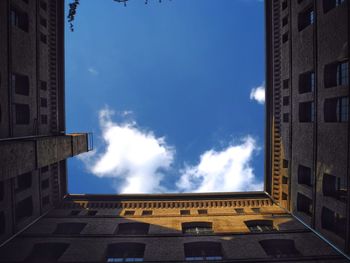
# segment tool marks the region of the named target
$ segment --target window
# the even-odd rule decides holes
[[[282,164],[283,169],[284,168],[288,168],[289,166],[289,161],[285,159],[283,159]]]
[[[16,181],[16,186],[15,190],[16,192],[20,192],[29,188],[32,186],[32,175],[30,171],[29,173],[27,173],[17,176]]]
[[[283,34],[282,37],[282,43],[286,43],[288,41],[289,37],[289,32],[287,32]]]
[[[11,22],[12,26],[14,26],[24,31],[28,32],[29,24],[28,16],[26,12],[21,11],[13,6],[11,6],[10,15]]]
[[[284,176],[282,178],[282,184],[288,184],[288,177]]]
[[[282,10],[284,10],[288,7],[288,3],[287,0],[286,0],[282,2]]]
[[[251,208],[251,210],[255,213],[260,213],[261,212],[260,208]]]
[[[325,122],[347,122],[348,120],[348,97],[340,97],[336,98],[326,99],[324,103],[324,118]]]
[[[70,212],[70,216],[74,216],[79,215],[80,211],[78,210],[73,210]]]
[[[285,79],[284,81],[283,79],[283,89],[288,89],[289,87],[289,79]]]
[[[299,93],[301,94],[309,92],[313,92],[315,89],[316,82],[315,81],[315,73],[312,71],[304,73],[300,75],[299,76]]]
[[[0,202],[4,200],[4,188],[5,190],[4,185],[4,181],[0,181]]]
[[[308,186],[312,186],[312,180],[311,169],[308,167],[301,165],[299,165],[298,168],[298,182],[299,184],[303,184]]]
[[[142,262],[144,257],[145,245],[146,244],[138,243],[133,243],[129,242],[131,243],[121,243],[109,244],[107,248],[106,257],[106,262]]]
[[[324,13],[326,13],[332,9],[339,6],[345,2],[347,0],[323,0],[323,5]]]
[[[259,241],[259,242],[261,246],[264,250],[267,255],[270,256],[277,258],[286,257],[300,256],[301,255],[299,251],[295,248],[294,240],[284,239],[267,239],[269,240],[265,240]]]
[[[284,96],[283,99],[283,106],[288,106],[289,104],[289,96]]]
[[[85,223],[71,222],[69,223],[61,223],[57,224],[57,226],[54,232],[54,234],[67,235],[76,234],[80,234],[87,224]]]
[[[308,102],[304,102],[299,104],[299,121],[302,122],[312,122],[314,121],[315,111],[314,106],[314,102],[310,101]]]
[[[27,258],[25,262],[34,262],[38,263],[55,262],[61,257],[68,247],[70,245],[66,243],[37,243],[39,244],[35,244],[32,250],[30,255]]]
[[[271,220],[250,220],[244,222],[251,232],[264,232],[275,231],[275,229],[273,225],[273,221]]]
[[[41,170],[40,168],[41,174],[46,173],[49,171],[49,166],[44,166],[46,167],[42,167]]]
[[[326,88],[334,87],[337,86],[348,85],[349,83],[349,62],[347,61],[343,61],[341,62],[337,62],[331,63],[325,66],[324,73],[324,83]]]
[[[199,215],[204,215],[208,214],[208,210],[204,209],[199,209],[198,212]]]
[[[286,193],[282,192],[282,200],[288,200],[288,195]]]
[[[151,226],[147,223],[120,223],[117,228],[115,232],[115,234],[122,235],[147,235],[149,230],[149,226]]]
[[[325,207],[322,208],[321,222],[322,228],[326,229],[333,232],[337,235],[345,239],[346,233],[346,218],[337,213],[336,213],[329,209]]]
[[[19,124],[24,125],[29,124],[30,120],[30,114],[29,105],[25,104],[15,104],[15,114],[16,124]]]
[[[32,197],[27,197],[27,198],[17,203],[16,208],[16,220],[18,221],[27,217],[28,217],[32,216],[33,210],[33,204]]]
[[[242,208],[236,208],[234,209],[237,214],[244,214],[244,209]]]
[[[284,123],[288,123],[289,121],[289,113],[284,113],[283,116],[283,121]]]
[[[149,216],[153,214],[153,211],[151,210],[143,210],[142,212],[142,216]]]
[[[47,9],[47,3],[43,0],[41,1],[40,2],[40,8],[44,10],[45,12]]]
[[[190,210],[180,210],[180,215],[190,215]]]
[[[341,178],[336,178],[338,177],[328,174],[324,174],[323,177],[323,188],[322,186],[323,191],[323,195],[326,196],[332,197],[341,200],[346,201],[347,197],[347,189],[346,185],[344,185],[340,184],[342,183]]]
[[[0,213],[0,236],[4,234],[6,230],[6,225],[5,214],[2,210]]]
[[[40,41],[45,44],[47,44],[47,37],[44,33],[40,32]]]
[[[49,179],[48,178],[44,180],[41,182],[41,187],[42,189],[46,189],[49,188]]]
[[[212,234],[213,232],[212,227],[212,223],[210,222],[185,222],[187,223],[182,223],[182,231],[184,234],[197,235],[201,235]]]
[[[46,92],[47,88],[47,82],[45,81],[40,81],[40,88],[41,90],[45,90]]]
[[[42,199],[42,203],[44,207],[45,206],[49,204],[50,204],[50,197],[48,194],[46,197],[45,195]]]
[[[133,210],[127,210],[124,212],[124,216],[133,216],[135,213],[135,211]]]
[[[40,105],[41,107],[45,107],[46,109],[47,105],[47,99],[45,98],[40,98]]]
[[[205,260],[210,261],[221,260],[223,259],[222,252],[221,244],[218,242],[192,242],[190,243],[185,243],[184,245],[185,259],[187,261],[194,261]]]
[[[17,74],[12,74],[11,77],[12,84],[11,82],[12,88],[16,94],[28,96],[29,94],[29,80],[28,76]]]
[[[301,12],[298,16],[298,25],[299,31],[303,30],[304,29],[308,26],[314,23],[315,21],[315,13],[313,9],[313,7],[308,7],[305,11]]]
[[[298,193],[297,196],[297,210],[306,214],[310,216],[312,215],[312,200],[304,195],[300,193]]]
[[[41,117],[41,124],[47,124],[48,123],[48,119],[46,114],[42,114]]]
[[[87,216],[95,216],[97,213],[97,211],[95,210],[88,210],[87,212]]]
[[[47,20],[45,18],[41,17],[40,18],[40,24],[44,27],[46,28],[47,26]]]
[[[286,26],[288,23],[288,15],[286,15],[282,20],[282,27]]]

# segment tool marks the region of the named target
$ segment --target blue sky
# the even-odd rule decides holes
[[[264,64],[264,15],[263,2],[256,0],[164,0],[160,3],[152,0],[146,6],[142,0],[130,0],[126,7],[111,0],[88,1],[82,0],[74,23],[75,31],[71,32],[66,24],[66,111],[68,132],[94,132],[94,151],[69,161],[69,193],[185,192],[238,191],[261,189],[263,176],[264,110],[263,100]]]

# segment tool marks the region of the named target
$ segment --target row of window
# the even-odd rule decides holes
[[[28,197],[20,201],[16,204],[15,213],[16,217],[16,221],[18,222],[24,219],[32,216],[33,214],[34,207],[33,206],[33,200],[31,196]],[[50,204],[50,197],[48,193],[47,195],[43,196],[41,200],[41,203],[43,207],[44,207]],[[46,184],[49,182],[46,182],[45,179],[42,183]]]
[[[144,256],[146,248],[146,244],[133,242],[125,242],[123,243],[113,243],[108,245],[105,254],[105,262],[140,262],[144,261]],[[184,255],[186,261],[216,261],[225,259],[222,247],[221,242],[189,242],[184,244]],[[69,243],[40,243],[35,244],[30,254],[26,260],[32,262],[49,262],[58,260],[69,247]],[[279,258],[282,257],[296,257],[301,256],[301,253],[296,249],[294,240],[288,239],[268,239],[259,241],[260,245],[265,252],[267,256]]]

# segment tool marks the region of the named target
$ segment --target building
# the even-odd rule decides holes
[[[349,199],[348,110],[349,69],[348,65],[349,5],[347,0],[282,0],[266,1],[266,50],[267,54],[266,99],[266,156],[265,191],[240,193],[126,195],[75,195],[67,192],[66,158],[90,150],[88,134],[65,134],[64,117],[64,50],[63,46],[64,0],[0,0],[0,42],[6,49],[1,49],[0,81],[0,135],[0,262],[173,262],[196,261],[243,262],[348,262],[349,248]]]

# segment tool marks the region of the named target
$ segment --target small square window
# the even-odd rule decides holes
[[[142,212],[142,216],[149,216],[153,214],[153,211],[151,210],[143,210]]]
[[[206,209],[199,209],[198,212],[199,215],[203,215],[208,214],[208,210]]]
[[[15,104],[15,112],[16,124],[26,125],[29,124],[30,120],[30,112],[29,105],[25,104]]]
[[[124,216],[133,216],[135,213],[135,211],[133,210],[127,210],[124,212]]]
[[[282,164],[283,168],[288,168],[289,166],[289,161],[285,159],[283,159]]]
[[[244,214],[244,209],[242,208],[236,208],[234,209],[237,214]]]
[[[282,184],[288,184],[288,177],[284,176],[282,178]]]
[[[190,210],[180,210],[180,215],[190,215]]]

